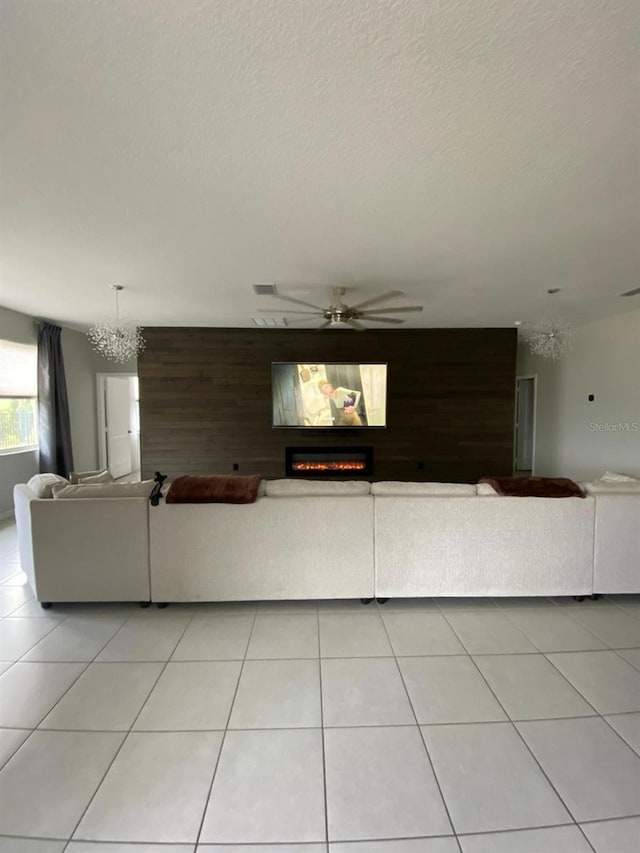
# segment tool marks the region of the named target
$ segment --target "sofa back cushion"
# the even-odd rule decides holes
[[[343,481],[292,479],[281,479],[266,481],[266,497],[347,497],[369,495],[371,491],[371,484],[367,481]]]
[[[476,496],[476,485],[453,483],[419,482],[407,482],[385,481],[373,483],[371,491],[374,496],[403,497],[413,496],[420,497],[435,497],[448,496],[453,497]]]
[[[597,480],[581,484],[588,494],[596,495],[601,494],[623,493],[640,495],[640,480],[635,480],[626,481],[613,481]]]
[[[90,499],[148,497],[155,484],[153,480],[147,480],[142,482],[126,483],[80,484],[57,485],[53,487],[53,499]]]
[[[61,486],[68,485],[69,481],[65,478],[59,475],[52,473],[43,473],[32,476],[27,484],[28,488],[39,498],[53,498],[52,490],[55,485]]]
[[[96,484],[109,483],[115,481],[111,473],[107,468],[95,474],[79,474],[77,482],[79,484]]]
[[[495,488],[491,484],[482,482],[477,484],[476,488],[478,496],[489,496],[498,497],[499,495]]]
[[[81,472],[71,472],[69,476],[69,480],[71,484],[89,483],[112,482],[113,478],[109,470],[106,468],[104,469],[100,469]]]
[[[600,479],[602,482],[619,483],[640,483],[640,478],[626,474],[606,471]]]

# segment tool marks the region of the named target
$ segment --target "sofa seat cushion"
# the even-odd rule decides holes
[[[463,497],[476,495],[476,485],[457,483],[417,482],[384,481],[373,483],[371,491],[376,496],[405,497],[411,496],[434,497]]]
[[[266,497],[348,497],[369,495],[371,491],[371,484],[367,481],[343,481],[292,479],[279,479],[266,482]]]
[[[68,480],[62,476],[52,473],[35,474],[27,483],[28,488],[39,498],[44,499],[48,499],[53,497],[53,486],[64,486],[69,484]]]
[[[111,482],[99,484],[72,484],[53,486],[53,499],[92,499],[115,498],[136,498],[149,496],[155,484],[153,480],[147,480],[142,482],[124,483]]]

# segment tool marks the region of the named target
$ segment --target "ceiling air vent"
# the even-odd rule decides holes
[[[288,326],[286,319],[282,317],[271,318],[253,317],[252,320],[255,326],[262,327],[271,327],[284,328]]]
[[[631,297],[640,294],[640,287],[637,287],[621,294],[620,293],[620,297]]]
[[[271,295],[276,295],[276,286],[273,284],[255,284],[252,286],[255,294],[260,296]]]

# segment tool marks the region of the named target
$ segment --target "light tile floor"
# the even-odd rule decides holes
[[[384,605],[349,602],[274,602],[139,609],[135,605],[59,606],[44,612],[33,599],[20,568],[13,524],[0,524],[0,853],[468,853],[636,853],[640,848],[640,596],[613,596],[577,604],[570,599],[393,600]]]

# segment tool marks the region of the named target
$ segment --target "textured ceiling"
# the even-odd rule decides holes
[[[551,310],[546,289],[560,286],[552,308],[579,320],[637,307],[639,297],[618,301],[615,296],[640,284],[639,58],[636,49],[640,8],[634,0],[204,0],[1,0],[1,305],[81,327],[112,309],[110,283],[124,283],[124,310],[145,325],[248,325],[259,307],[277,307],[276,301],[252,294],[252,283],[278,282],[282,292],[324,302],[332,285],[355,287],[353,302],[380,290],[399,289],[426,307],[423,315],[409,315],[410,326],[503,325],[535,319]]]

